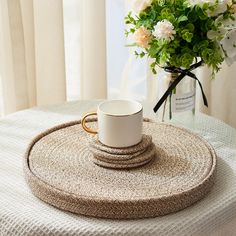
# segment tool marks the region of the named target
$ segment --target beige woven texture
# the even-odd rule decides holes
[[[90,141],[88,145],[90,150],[94,157],[93,162],[98,165],[104,167],[116,169],[126,169],[139,167],[144,165],[151,161],[156,155],[156,150],[155,146],[152,142],[152,137],[149,135],[143,135],[141,142],[131,147],[125,148],[114,148],[108,147],[100,143],[96,134],[96,137]]]
[[[144,134],[152,136],[152,140],[156,147],[156,156],[147,164],[138,168],[126,170],[118,170],[103,168],[93,163],[93,155],[87,145],[94,138],[89,134],[85,133],[81,127],[80,121],[75,121],[55,127],[41,134],[33,140],[26,154],[24,169],[26,179],[34,195],[46,202],[58,208],[80,214],[98,217],[122,219],[153,217],[163,215],[183,209],[191,205],[202,198],[210,191],[215,179],[216,156],[212,147],[204,140],[198,136],[184,129],[170,125],[144,121]],[[90,120],[90,125],[96,126],[96,120]]]

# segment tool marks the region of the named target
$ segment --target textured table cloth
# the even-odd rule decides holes
[[[150,235],[177,235],[225,235],[230,236],[236,235],[236,130],[217,120],[201,114],[197,115],[194,122],[187,119],[175,120],[173,122],[178,125],[183,125],[202,136],[211,143],[216,150],[218,157],[218,162],[216,183],[211,192],[205,199],[186,209],[177,213],[155,218],[139,220],[108,220],[85,217],[61,211],[55,208],[50,206],[33,196],[25,182],[23,176],[22,166],[24,153],[31,140],[39,133],[52,126],[77,119],[81,117],[81,113],[94,110],[97,104],[97,101],[92,102],[74,102],[61,105],[42,108],[36,108],[19,112],[0,120],[0,225],[0,236],[16,236],[20,235],[24,236],[83,235],[90,236],[105,235],[129,235],[133,236]],[[147,104],[144,108],[145,115],[154,118],[149,106]]]

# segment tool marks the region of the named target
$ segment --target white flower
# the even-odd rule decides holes
[[[222,28],[226,30],[231,30],[236,28],[236,21],[233,19],[224,19],[222,15],[218,17],[215,21],[215,25],[219,27],[220,29]],[[234,19],[235,18],[236,18],[236,13],[232,15]]]
[[[230,66],[235,60],[236,62],[236,24],[235,20],[231,19],[224,19],[222,15],[216,19],[215,24],[217,25],[221,24],[217,31],[215,31],[211,30],[207,32],[207,37],[211,40],[212,40],[216,41],[219,45],[222,52],[222,56],[226,58],[225,59],[226,63]],[[233,16],[235,18],[236,16],[236,12]]]
[[[215,25],[216,25],[218,29],[217,31],[211,30],[207,32],[207,36],[210,40],[214,40],[221,41],[229,31],[234,30],[236,29],[236,21],[232,19],[224,19],[222,15],[220,15],[215,21]],[[236,13],[232,15],[234,19],[235,18],[236,18]]]
[[[197,5],[201,6],[205,3],[210,3],[215,4],[216,0],[188,0],[188,3],[191,4],[189,5],[193,7],[193,6]]]
[[[232,0],[219,0],[217,7],[213,12],[209,12],[209,15],[212,16],[216,16],[226,11],[227,10],[227,6],[230,5],[232,5]]]
[[[225,54],[225,60],[226,62],[229,66],[233,64],[236,60],[236,29],[232,30],[230,30],[221,41],[220,43],[222,47]]]
[[[217,40],[218,42],[219,38],[221,40],[227,32],[227,30],[222,27],[221,29],[220,27],[218,31],[215,31],[211,30],[207,32],[207,35],[208,39],[213,40]]]
[[[139,13],[144,10],[152,4],[153,0],[132,0],[132,8],[134,12]]]
[[[203,6],[204,3],[208,3],[212,6],[216,5],[216,9],[213,11],[208,11],[208,15],[211,16],[216,16],[226,11],[227,9],[227,4],[228,6],[232,5],[232,0],[217,0],[219,1],[215,0],[188,0],[189,5],[193,7],[196,5]]]
[[[232,4],[232,0],[218,0],[220,1],[214,0],[188,0],[188,4],[189,2],[190,6],[194,6],[197,5],[201,6],[205,3],[209,3],[211,5],[215,5],[218,1],[218,5],[230,5]]]
[[[161,20],[163,21],[159,21],[154,28],[154,30],[153,34],[156,38],[160,39],[167,40],[169,41],[174,39],[174,34],[176,34],[176,30],[175,32],[174,27],[172,24],[172,23],[167,20]]]

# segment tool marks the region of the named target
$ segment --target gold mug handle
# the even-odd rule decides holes
[[[87,132],[93,134],[97,134],[98,132],[99,131],[90,128],[86,126],[86,119],[87,117],[97,115],[97,112],[92,112],[87,114],[82,118],[81,122],[82,128]]]

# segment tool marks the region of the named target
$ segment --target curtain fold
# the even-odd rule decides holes
[[[8,113],[28,107],[29,103],[27,93],[27,82],[25,62],[25,51],[23,29],[21,10],[21,6],[19,1],[0,1],[1,19],[1,27],[2,31],[1,36],[1,80],[2,86],[3,108],[4,112]]]
[[[24,39],[24,44],[25,64],[27,80],[27,85],[25,86],[29,89],[27,89],[28,99],[28,106],[31,107],[37,105],[37,95],[36,84],[35,63],[35,47],[34,26],[34,22],[33,5],[33,1],[31,0],[23,0],[19,1],[21,5],[22,18],[23,28],[22,30]]]
[[[1,95],[4,115],[6,114],[37,105],[41,105],[58,103],[66,100],[65,75],[63,28],[63,17],[62,0],[45,0],[0,0],[0,24],[1,29],[0,46],[0,58],[1,62],[0,69]]]
[[[93,1],[95,0],[82,0],[81,3],[81,41],[81,83],[80,89],[81,99],[98,99],[107,98],[107,85],[106,62],[106,7],[105,0]]]
[[[236,81],[235,77],[236,71],[236,63],[229,67],[224,63],[221,70],[220,70],[215,79],[211,79],[211,75],[210,70],[206,67],[201,68],[198,72],[198,76],[201,80],[209,102],[209,106],[207,109],[202,103],[202,99],[198,99],[200,111],[217,118],[236,128]]]
[[[34,24],[35,46],[35,54],[36,76],[37,100],[37,105],[41,105],[58,103],[66,101],[66,88],[64,44],[63,16],[63,9],[62,0],[34,0]]]

